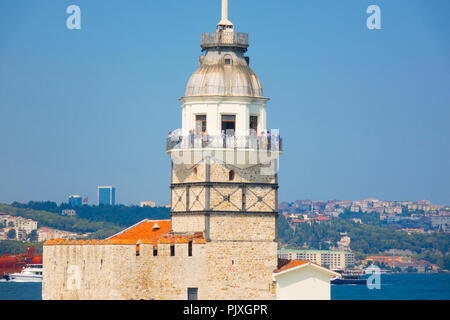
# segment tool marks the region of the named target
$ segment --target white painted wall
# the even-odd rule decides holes
[[[274,274],[277,284],[277,300],[331,300],[330,274],[318,269],[310,265],[279,275]]]
[[[245,136],[249,135],[249,120],[250,116],[258,116],[258,134],[262,131],[267,131],[266,120],[266,104],[268,99],[264,98],[228,97],[193,97],[180,99],[183,103],[182,108],[182,136],[188,135],[190,130],[195,130],[195,121],[196,115],[202,115],[206,114],[207,118],[207,130],[209,135],[221,135],[221,123],[222,115],[236,115],[236,130],[235,134],[238,136]]]

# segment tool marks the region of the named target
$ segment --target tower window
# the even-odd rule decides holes
[[[157,248],[154,248],[153,251],[153,256],[157,256],[158,255],[158,251]]]
[[[196,119],[195,128],[198,133],[206,131],[207,117],[206,115],[196,115]]]
[[[170,254],[171,256],[175,256],[175,247],[176,246],[172,245],[170,247]]]
[[[222,115],[222,124],[221,128],[224,134],[229,135],[234,135],[235,130],[236,116],[234,115]]]
[[[192,241],[189,241],[188,246],[188,256],[192,256]]]
[[[230,181],[234,180],[235,173],[234,170],[230,170],[229,173],[229,179]]]
[[[187,291],[188,300],[198,300],[198,288],[188,288],[187,290],[188,292]]]
[[[257,132],[258,117],[256,116],[250,116],[249,123],[250,134],[255,135],[257,135],[258,131]]]
[[[136,256],[140,256],[140,246],[138,243],[136,246]]]
[[[232,59],[230,55],[226,55],[224,58],[224,64],[227,65],[231,65],[232,63]]]

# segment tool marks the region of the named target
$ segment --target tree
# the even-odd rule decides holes
[[[38,240],[38,235],[37,230],[32,230],[28,236],[28,240],[31,242],[37,242]]]
[[[11,240],[16,239],[17,235],[16,230],[14,229],[10,229],[12,230],[9,230],[7,234],[7,238]]]

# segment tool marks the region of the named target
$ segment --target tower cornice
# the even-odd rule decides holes
[[[238,102],[249,103],[267,103],[271,98],[262,97],[240,96],[224,96],[212,95],[210,96],[204,95],[202,96],[186,96],[179,99],[180,102],[185,103],[193,103],[197,102],[202,103],[216,103],[227,102],[234,103]]]

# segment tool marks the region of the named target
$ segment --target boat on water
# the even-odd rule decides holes
[[[10,280],[10,275],[15,273],[19,273],[23,270],[30,265],[42,265],[42,254],[36,254],[35,246],[27,247],[26,253],[21,254],[17,253],[6,254],[0,255],[0,282],[2,282]]]
[[[331,279],[331,284],[336,285],[367,285],[367,279],[366,279],[362,277],[363,273],[363,272],[355,270],[350,270],[346,271],[342,270],[333,270],[336,272],[340,273],[340,277],[335,277]]]
[[[42,264],[30,264],[25,267],[20,273],[13,273],[7,276],[9,277],[8,281],[15,282],[42,282],[43,272]]]

